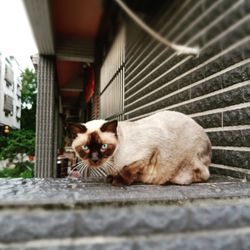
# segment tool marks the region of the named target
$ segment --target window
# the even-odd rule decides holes
[[[6,63],[5,72],[5,79],[7,87],[8,87],[12,86],[14,90],[14,75],[13,71],[9,65],[7,64]]]
[[[5,94],[4,97],[4,111],[7,115],[11,114],[9,115],[13,115],[13,98],[10,96]]]

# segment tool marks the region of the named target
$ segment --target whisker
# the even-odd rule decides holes
[[[103,177],[103,171],[102,173],[101,168],[96,168],[97,173],[98,171],[99,177]]]
[[[69,176],[74,172],[72,171],[77,170],[82,177],[82,172],[85,170],[86,166],[86,164],[82,161],[81,161],[77,163],[71,171],[70,170]]]
[[[77,167],[83,165],[84,163],[85,162],[81,161],[79,162],[75,165],[76,169]]]
[[[82,164],[84,162],[82,160],[78,162],[77,161],[76,165]]]
[[[118,171],[114,166],[114,164],[113,159],[111,159],[107,161],[101,167],[97,168],[90,168],[84,161],[80,161],[74,165],[74,166],[69,173],[69,177],[76,169],[78,171],[81,177],[87,177],[91,176],[98,177],[104,177],[108,175],[109,173]]]
[[[100,177],[102,177],[106,175],[104,170],[100,167],[101,168],[99,168],[96,170],[100,173]]]
[[[108,170],[112,170],[113,172],[117,172],[119,170],[114,166],[110,166],[109,165]]]
[[[90,168],[88,166],[84,172],[84,176],[85,178],[89,177],[90,173]]]
[[[83,165],[81,169],[80,168],[79,172],[82,177],[83,173],[87,167],[86,165]]]
[[[72,170],[71,168],[71,172],[78,168],[80,166],[78,165],[79,166],[74,166]]]
[[[110,166],[113,166],[113,163],[109,161],[107,161],[106,164]]]
[[[103,175],[100,171],[99,167],[98,169],[97,167],[95,170],[98,175],[98,177],[102,177]]]
[[[100,177],[100,173],[98,168],[95,169],[95,170],[98,176],[99,177]]]
[[[78,169],[79,169],[83,166],[85,166],[85,165],[82,161],[82,163],[78,165]]]
[[[77,166],[84,165],[86,163],[84,161],[80,161],[75,165]]]
[[[104,167],[110,164],[107,160],[102,167]]]
[[[113,167],[113,165],[107,162],[105,165],[105,168],[108,169]]]
[[[88,177],[88,168],[85,168],[82,173],[81,177],[84,178]]]
[[[92,175],[93,173],[93,176],[98,177],[98,175],[95,170],[96,169],[91,169],[90,175],[91,174]]]
[[[81,170],[82,164],[83,163],[79,164],[72,169],[70,170],[69,175],[71,175],[72,174],[74,170],[78,170],[79,172],[79,167]]]
[[[109,165],[109,169],[114,170],[112,171],[117,171],[117,170],[113,165]]]
[[[106,173],[109,168],[109,165],[105,162],[103,166],[101,166],[101,169]]]
[[[113,170],[109,167],[105,169],[107,170],[106,171],[107,175],[111,174],[115,171],[111,171]]]
[[[91,167],[89,170],[89,176],[94,176],[94,173]]]
[[[99,169],[103,176],[107,176],[107,173],[104,167],[103,166],[100,168]]]

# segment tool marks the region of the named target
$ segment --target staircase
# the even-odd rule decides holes
[[[250,183],[244,180],[214,175],[209,182],[187,186],[181,186],[173,185],[165,186],[135,185],[124,188],[111,187],[102,180],[92,179],[87,179],[80,181],[65,179],[1,179],[0,186],[0,249],[71,249],[144,249],[186,249],[200,249],[204,250],[219,249],[235,250],[250,249]]]

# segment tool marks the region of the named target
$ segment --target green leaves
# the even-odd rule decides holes
[[[22,85],[21,96],[22,105],[21,116],[21,130],[12,130],[8,136],[0,136],[0,160],[7,159],[13,161],[19,153],[21,160],[22,161],[15,164],[15,168],[6,168],[0,171],[0,177],[16,177],[29,178],[33,177],[33,163],[27,161],[23,163],[23,155],[35,155],[35,133],[36,111],[37,82],[36,73],[29,69],[25,69],[21,76]]]
[[[8,137],[0,137],[0,160],[3,159],[8,159],[12,160],[15,158],[17,154],[21,154],[34,155],[35,153],[35,132],[30,130],[12,130]]]
[[[34,164],[30,162],[26,161],[27,162],[17,163],[16,162],[16,166],[13,168],[4,168],[4,169],[0,171],[0,178],[9,178],[7,177],[17,178],[21,177],[22,178],[30,178],[34,177]]]
[[[32,106],[36,104],[37,85],[37,82],[36,73],[31,70],[27,68],[28,69],[25,69],[21,75],[22,86],[21,95],[22,107],[24,108],[28,106],[26,105],[30,105]]]
[[[35,131],[36,113],[36,107],[37,87],[37,82],[36,73],[31,70],[27,68],[28,69],[25,69],[21,76],[22,85],[21,96],[22,105],[21,118],[21,128],[23,129],[27,129]]]

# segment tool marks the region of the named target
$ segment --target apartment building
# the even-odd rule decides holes
[[[20,78],[21,72],[19,65],[15,58],[12,56],[6,56],[0,52],[0,131],[2,131],[3,126],[7,125],[14,129],[20,129],[21,109],[21,82]]]

